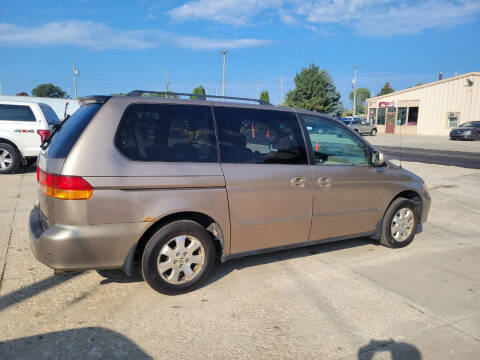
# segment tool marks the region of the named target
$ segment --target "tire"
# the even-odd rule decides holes
[[[377,132],[378,131],[374,128],[373,128],[370,133],[371,136],[375,136]]]
[[[15,147],[7,143],[0,143],[0,174],[12,173],[17,170],[21,163],[21,159],[20,154]]]
[[[155,290],[163,294],[172,295],[184,293],[194,290],[207,278],[213,266],[215,258],[215,248],[211,234],[202,226],[192,220],[181,220],[170,223],[154,233],[146,244],[142,257],[141,269],[144,280]],[[189,280],[186,272],[188,268],[192,278]],[[203,263],[199,260],[203,257]]]
[[[416,203],[411,200],[404,198],[397,198],[391,203],[384,216],[380,240],[381,244],[387,247],[394,248],[401,248],[410,244],[413,240],[415,236],[419,222],[420,216],[419,209]],[[400,213],[400,216],[408,214],[408,210],[412,211],[411,222],[404,218],[405,228],[410,229],[410,232],[402,233],[401,229],[404,227],[400,226],[394,228],[395,223],[402,221],[402,218],[398,216]],[[393,234],[397,228],[399,231],[395,233],[396,237]]]

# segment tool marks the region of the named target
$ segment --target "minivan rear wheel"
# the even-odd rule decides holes
[[[11,145],[7,143],[0,143],[0,174],[11,173],[15,172],[18,168],[20,164],[21,160],[19,152]]]
[[[396,198],[391,204],[385,214],[383,221],[382,231],[380,241],[382,245],[392,248],[400,248],[409,245],[413,240],[415,236],[419,222],[420,215],[417,204],[411,200],[404,198]]]
[[[371,136],[375,136],[377,132],[378,131],[374,128],[373,128],[370,133]]]
[[[204,281],[212,269],[215,257],[215,249],[211,235],[206,229],[196,222],[189,220],[180,220],[166,225],[154,233],[146,244],[142,259],[142,275],[145,281],[155,290],[161,293],[171,295],[183,293],[193,290]]]

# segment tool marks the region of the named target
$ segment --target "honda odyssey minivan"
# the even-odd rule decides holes
[[[37,259],[57,272],[122,268],[129,275],[139,263],[144,280],[154,289],[164,294],[178,294],[197,288],[208,275],[217,256],[223,261],[247,255],[359,237],[370,237],[391,248],[403,247],[411,243],[420,224],[426,221],[430,206],[430,197],[421,178],[389,162],[364,139],[339,121],[316,112],[274,106],[257,100],[258,104],[225,101],[253,100],[224,97],[221,101],[193,100],[144,96],[154,91],[134,91],[125,96],[93,96],[83,98],[79,109],[43,143],[38,162],[37,175],[39,200],[32,210],[29,220],[32,250]]]

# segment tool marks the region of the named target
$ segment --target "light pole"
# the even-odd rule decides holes
[[[225,82],[226,64],[226,55],[228,51],[226,50],[224,50],[219,53],[222,54],[223,54],[223,67],[222,84],[222,96],[225,96]]]
[[[355,65],[353,68],[354,68],[354,73],[353,86],[354,90],[353,99],[353,116],[355,116],[356,112],[356,100],[357,82],[357,70],[358,66]]]

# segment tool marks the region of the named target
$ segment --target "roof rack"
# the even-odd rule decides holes
[[[235,100],[248,101],[257,102],[261,105],[272,105],[272,104],[263,100],[257,99],[248,98],[234,97],[224,96],[196,94],[185,93],[169,92],[160,91],[140,90],[134,90],[126,94],[126,96],[141,96],[144,94],[153,94],[164,95],[165,97],[178,96],[187,96],[194,97],[199,100],[206,100],[206,98],[224,99],[231,100]]]

